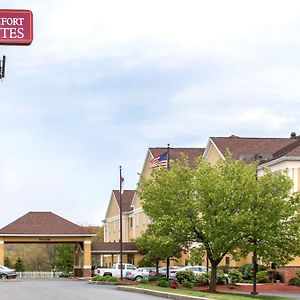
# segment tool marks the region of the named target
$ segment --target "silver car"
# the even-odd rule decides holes
[[[169,266],[169,278],[173,277],[174,275],[175,277],[176,272],[183,267],[179,266]],[[163,267],[159,268],[159,276],[162,277],[167,277],[167,267]]]
[[[16,271],[13,269],[7,268],[9,267],[1,266],[0,264],[0,278],[3,279],[16,278],[17,276]]]
[[[170,276],[171,279],[175,279],[176,277],[176,273],[180,271],[191,271],[195,274],[202,274],[207,272],[207,268],[203,266],[199,266],[198,265],[194,266],[187,266],[177,269],[176,272],[171,273]],[[212,269],[208,268],[208,272],[212,271],[210,270]]]
[[[139,281],[144,278],[146,278],[146,279],[151,277],[155,277],[156,273],[155,268],[151,267],[142,267],[135,270],[126,271],[125,279],[126,277],[126,279]]]

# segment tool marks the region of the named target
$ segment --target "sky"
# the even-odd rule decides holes
[[[0,0],[0,9],[28,9],[34,13],[34,40],[30,46],[0,46],[0,56],[6,55],[6,76],[0,83],[0,228],[30,211],[51,211],[75,223],[82,225],[102,225],[112,190],[119,188],[119,166],[122,166],[126,189],[135,189],[149,147],[165,147],[169,142],[172,147],[205,147],[210,136],[287,137],[293,132],[300,133],[299,120],[300,78],[300,1],[258,1],[144,0],[91,0],[87,1],[69,0],[36,1]]]

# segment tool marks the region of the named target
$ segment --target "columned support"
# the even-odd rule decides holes
[[[74,262],[74,276],[77,277],[82,277],[82,269],[80,260],[81,252],[82,252],[81,249],[80,244],[76,244],[78,245],[75,245]]]
[[[100,254],[100,267],[103,267],[103,254]]]
[[[0,265],[4,265],[4,240],[2,239],[0,239]]]
[[[91,269],[91,240],[86,240],[84,241],[83,258],[83,277],[91,277],[92,274]]]

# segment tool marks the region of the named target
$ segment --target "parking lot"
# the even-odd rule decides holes
[[[122,291],[120,291],[114,286],[105,286],[89,284],[85,281],[62,279],[58,280],[55,279],[51,280],[10,280],[0,281],[0,300],[33,300],[31,299],[39,300],[41,299],[46,300],[84,300],[99,299],[122,300],[151,300],[166,299],[159,297],[139,294]]]

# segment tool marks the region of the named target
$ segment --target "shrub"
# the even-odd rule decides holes
[[[115,277],[108,277],[107,280],[107,282],[117,282],[118,279]]]
[[[288,285],[299,286],[300,286],[300,278],[298,277],[294,277],[292,278],[288,281]]]
[[[144,278],[142,278],[137,282],[140,284],[147,284],[148,283],[148,279]]]
[[[245,280],[252,280],[253,276],[253,268],[252,264],[245,264],[241,266],[238,269],[238,271],[242,273],[242,278]]]
[[[92,281],[100,281],[103,277],[98,275],[93,277],[92,276]]]
[[[296,275],[299,279],[300,277],[300,270],[296,271]]]
[[[157,281],[157,277],[149,277],[148,280],[148,282],[152,282]]]
[[[259,271],[258,273],[257,271],[256,278],[258,283],[265,283],[269,282],[268,278],[268,274],[267,271]]]
[[[218,270],[217,275],[217,284],[223,284],[227,283],[226,277],[223,271],[222,270]]]
[[[207,273],[201,273],[203,274],[198,274],[195,276],[195,280],[198,285],[204,285],[208,284],[209,280],[209,274]]]
[[[101,276],[97,275],[97,276],[92,277],[92,281],[103,282],[117,282],[117,278],[116,277],[106,276]]]
[[[164,279],[161,279],[157,281],[157,285],[163,287],[167,287],[171,284],[170,283],[167,279],[162,278]]]
[[[176,274],[176,279],[181,283],[185,282],[186,281],[192,282],[190,281],[196,281],[196,277],[194,273],[195,272],[189,271],[178,271]]]
[[[191,288],[190,289],[194,287],[194,284],[192,282],[186,281],[184,283],[183,281],[183,286],[187,288]]]
[[[231,269],[233,270],[230,270],[228,274],[230,279],[230,282],[233,284],[240,282],[243,280],[242,274],[239,270],[235,269]]]

